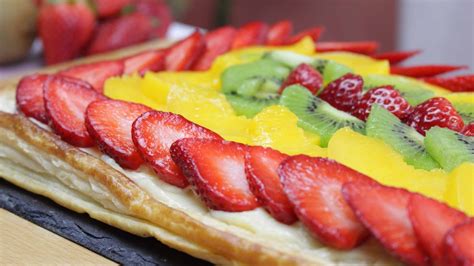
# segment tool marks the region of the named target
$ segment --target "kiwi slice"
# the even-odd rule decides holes
[[[326,102],[313,95],[304,87],[297,85],[293,85],[286,88],[283,92],[280,99],[280,103],[290,109],[299,118],[298,125],[304,129],[319,134],[321,137],[321,146],[326,147],[332,135],[339,129],[345,127],[350,127],[356,131],[364,133],[365,123],[357,118],[335,108]]]
[[[428,170],[440,167],[438,163],[433,159],[427,151],[424,144],[424,137],[413,128],[403,123],[394,115],[385,109],[377,105],[373,105],[366,124],[366,134],[369,136],[383,140],[383,141],[401,154],[406,162],[416,168]]]
[[[252,117],[267,106],[278,103],[279,99],[278,91],[284,79],[289,75],[290,69],[277,62],[266,59],[262,59],[254,62],[233,66],[225,70],[221,77],[222,85],[222,91],[238,115],[244,115],[247,117]]]
[[[448,129],[446,128],[434,127],[426,132],[426,136],[424,142],[427,151],[445,170],[450,171],[459,165],[464,162],[474,162],[474,137],[469,137]]]
[[[296,68],[300,63],[305,63],[310,65],[322,74],[324,84],[327,84],[332,81],[354,70],[342,64],[336,62],[332,60],[320,59],[316,59],[311,57],[298,54],[293,52],[287,51],[273,51],[265,54],[263,58],[270,59],[285,65],[291,68]]]
[[[452,104],[463,120],[466,125],[472,122],[474,122],[474,103],[462,102],[456,103],[458,102],[453,102]]]
[[[364,89],[368,90],[375,87],[386,85],[392,85],[395,89],[399,91],[402,96],[412,105],[414,106],[431,98],[435,96],[434,92],[423,88],[421,85],[416,82],[409,79],[403,77],[390,75],[385,75],[371,74],[364,77]]]

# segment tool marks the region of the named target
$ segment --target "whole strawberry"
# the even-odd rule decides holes
[[[152,33],[152,37],[164,37],[171,23],[172,19],[171,11],[164,0],[133,0],[131,3],[132,10],[150,17],[154,28]]]
[[[321,74],[316,70],[307,64],[304,63],[297,66],[289,75],[283,83],[280,88],[280,94],[288,86],[295,84],[298,84],[306,88],[313,94],[317,94],[323,84],[323,78]]]
[[[436,97],[427,100],[414,108],[412,113],[406,118],[406,123],[417,130],[417,131],[423,135],[425,135],[425,132],[434,126],[448,128],[454,131],[461,132],[465,126],[461,117],[447,99],[440,97]]]
[[[354,109],[355,106],[362,94],[363,82],[362,77],[355,74],[349,73],[329,83],[319,96],[322,99],[341,111],[350,112]]]
[[[352,114],[365,122],[371,110],[371,106],[374,104],[377,104],[389,111],[396,116],[401,119],[410,114],[411,108],[410,104],[400,95],[400,93],[391,86],[383,86],[371,89],[364,94],[359,101],[355,107],[354,112],[353,110]]]
[[[53,64],[69,60],[78,56],[90,38],[93,32],[95,24],[95,18],[91,9],[87,6],[81,3],[70,4],[66,3],[60,3],[58,4],[46,4],[41,7],[38,18],[38,31],[43,44],[46,64]]]

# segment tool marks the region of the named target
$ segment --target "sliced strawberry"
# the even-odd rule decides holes
[[[16,93],[16,99],[17,107],[22,113],[28,117],[31,117],[39,121],[47,124],[49,120],[44,107],[43,92],[43,86],[47,79],[48,79],[48,75],[38,74],[33,75],[25,76],[20,81],[17,86]]]
[[[441,65],[440,65],[420,65],[416,66],[390,66],[390,74],[395,74],[417,78],[430,77],[466,68],[466,66]]]
[[[444,78],[442,77],[438,77],[424,78],[423,81],[439,86],[443,87],[451,91],[456,92],[474,92],[474,75],[463,75],[465,76],[448,77]]]
[[[344,185],[342,191],[345,199],[360,220],[381,243],[388,251],[409,265],[428,265],[428,259],[417,239],[410,221],[407,208],[412,193],[407,190],[379,185],[371,185],[351,182]]]
[[[347,112],[351,112],[355,107],[355,105],[359,100],[362,94],[363,85],[363,81],[361,76],[349,73],[329,83],[325,88],[320,94],[319,97],[338,109]]]
[[[277,22],[270,27],[266,37],[266,40],[265,44],[268,45],[284,45],[291,35],[293,30],[293,25],[291,21],[286,20],[282,20]]]
[[[100,18],[108,17],[120,14],[121,9],[131,2],[131,0],[94,0],[96,10],[97,14]]]
[[[199,57],[201,56],[205,49],[205,44],[204,39],[202,35],[198,30],[191,35],[185,39],[177,43],[170,47],[166,54],[165,61],[165,70],[175,71],[188,70]]]
[[[44,85],[44,98],[46,111],[51,120],[51,125],[55,132],[65,141],[75,146],[82,147],[86,147],[93,146],[93,142],[85,127],[85,112],[88,105],[92,102],[98,100],[107,98],[94,90],[89,84],[82,82],[76,82],[73,78],[56,75],[49,78]]]
[[[179,167],[188,180],[193,186],[194,191],[198,194],[208,207],[212,209],[233,212],[246,211],[254,209],[258,206],[257,200],[251,192],[245,174],[245,155],[247,146],[239,143],[213,139],[199,139],[187,138],[178,140],[171,146],[170,151],[173,160]]]
[[[206,70],[210,68],[215,58],[220,55],[230,50],[236,32],[235,28],[228,26],[222,27],[207,33],[204,37],[206,45],[205,51],[197,61],[193,64],[192,69],[195,70]]]
[[[377,42],[369,41],[362,41],[358,42],[318,42],[316,45],[316,52],[324,52],[343,51],[356,53],[369,55],[375,53],[378,48],[379,44]]]
[[[427,100],[424,102],[416,106],[411,113],[406,119],[406,123],[417,130],[417,131],[423,135],[425,135],[425,132],[434,126],[448,128],[454,131],[461,132],[464,127],[464,123],[461,116],[457,112],[452,105],[447,99],[440,97],[436,97]]]
[[[322,242],[332,247],[339,249],[351,249],[363,242],[370,234],[359,221],[345,201],[341,193],[341,188],[344,183],[353,181],[371,184],[376,184],[373,180],[368,177],[332,160],[321,158],[314,158],[304,155],[298,155],[289,158],[282,162],[278,171],[283,184],[284,190],[290,201],[294,206],[296,214],[309,231],[318,239]]]
[[[89,83],[97,92],[103,93],[103,87],[105,80],[113,76],[119,76],[123,74],[124,70],[124,65],[122,61],[104,61],[95,63],[88,64],[84,64],[72,67],[62,71],[58,74],[62,75],[80,79]]]
[[[410,198],[408,205],[408,213],[416,236],[424,250],[431,257],[431,262],[437,265],[442,265],[444,256],[443,249],[444,237],[451,228],[468,220],[468,217],[463,213],[440,202],[423,196],[418,194],[413,194]]]
[[[371,110],[372,104],[377,104],[389,111],[396,116],[401,119],[402,119],[409,115],[412,110],[412,108],[408,102],[401,96],[399,92],[389,85],[370,89],[366,92],[361,98],[356,105],[352,113],[352,114],[365,122]]]
[[[391,65],[394,65],[406,60],[411,57],[420,53],[422,51],[418,50],[414,50],[412,51],[396,51],[380,53],[371,56],[373,57],[373,58],[381,60],[388,60]]]
[[[472,122],[465,126],[465,127],[461,133],[467,136],[474,136],[474,122]]]
[[[131,56],[124,59],[123,60],[125,66],[124,70],[124,74],[128,74],[137,73],[143,75],[148,71],[156,72],[164,69],[165,53],[164,51],[146,51]]]
[[[257,146],[253,146],[248,148],[245,160],[245,168],[247,180],[249,184],[250,189],[262,206],[277,220],[286,224],[291,224],[297,221],[297,219],[292,206],[283,190],[283,187],[280,181],[277,170],[280,163],[288,157],[288,156],[270,148],[266,148]]]
[[[246,24],[242,26],[238,29],[234,39],[231,46],[232,49],[236,49],[248,46],[264,44],[267,35],[268,29],[268,25],[264,23],[259,21],[254,21],[256,22],[251,22]]]
[[[287,40],[287,44],[293,44],[299,41],[305,37],[309,37],[315,42],[318,40],[321,34],[324,30],[324,28],[322,27],[314,27],[299,32],[296,34],[292,36]]]
[[[108,20],[105,22],[97,26],[96,32],[87,50],[87,54],[95,54],[122,48],[134,44],[140,43],[150,39],[152,33],[154,28],[151,20],[148,16],[138,13],[133,13],[131,14]]]
[[[282,84],[279,90],[280,95],[285,88],[289,86],[294,84],[298,84],[308,89],[311,93],[316,95],[322,86],[323,84],[323,78],[321,74],[316,70],[307,64],[303,63],[292,70],[292,71],[286,79]]]
[[[132,138],[137,148],[145,161],[149,163],[162,180],[170,184],[180,187],[185,187],[189,184],[172,159],[169,151],[170,147],[176,140],[188,137],[220,139],[220,136],[209,130],[191,122],[178,114],[156,111],[151,111],[140,116],[132,125]]]
[[[134,170],[138,168],[143,162],[133,142],[131,134],[132,124],[141,114],[151,110],[150,108],[140,104],[133,103],[115,100],[103,100],[90,103],[86,110],[85,124],[88,132],[101,151],[113,158],[120,166]]]
[[[468,221],[451,229],[446,235],[445,240],[445,247],[444,252],[445,258],[444,265],[461,266],[465,266],[474,265],[474,218],[470,218]]]

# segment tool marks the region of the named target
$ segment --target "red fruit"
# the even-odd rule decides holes
[[[99,25],[88,49],[87,54],[95,54],[122,48],[134,44],[140,43],[150,39],[153,28],[152,23],[148,16],[137,13],[132,14],[109,20]]]
[[[302,63],[293,70],[282,84],[279,90],[280,95],[286,87],[294,84],[298,84],[308,89],[311,93],[316,95],[323,84],[323,78],[321,74],[316,70],[307,64]]]
[[[71,78],[57,75],[58,76],[51,76],[46,82],[44,86],[44,98],[46,111],[51,120],[51,125],[55,132],[65,141],[75,146],[82,147],[86,147],[93,146],[93,142],[88,133],[85,126],[85,112],[88,105],[93,101],[105,99],[105,96],[95,91],[89,84],[82,82],[78,82]]]
[[[444,252],[445,258],[444,265],[455,266],[465,266],[474,265],[474,218],[470,218],[470,220],[463,224],[457,226],[453,228],[446,234],[445,241],[445,247]]]
[[[390,112],[399,118],[402,119],[409,115],[412,109],[409,103],[401,96],[399,92],[389,85],[375,88],[369,90],[364,94],[356,105],[352,113],[352,114],[365,122],[371,110],[372,104],[377,104]]]
[[[207,138],[220,139],[220,136],[209,130],[191,122],[178,114],[156,111],[151,111],[140,116],[132,125],[132,139],[144,160],[148,162],[161,179],[170,184],[180,187],[185,187],[189,184],[182,173],[173,161],[169,151],[171,145],[178,139],[194,137],[197,138]]]
[[[215,58],[224,53],[230,50],[236,31],[233,27],[226,26],[228,27],[222,27],[207,33],[204,37],[205,42],[206,46],[205,50],[198,60],[193,64],[192,69],[195,70],[206,70],[210,68]]]
[[[348,73],[343,76],[329,83],[325,88],[320,94],[319,97],[338,109],[346,112],[350,112],[354,110],[355,106],[362,94],[363,82],[362,77],[358,75],[350,73]]]
[[[315,42],[318,40],[321,34],[324,30],[324,28],[322,27],[314,27],[302,31],[292,36],[287,40],[287,44],[293,44],[299,41],[305,37],[309,37]]]
[[[170,47],[166,54],[165,61],[165,69],[171,71],[175,71],[188,70],[193,64],[201,56],[205,49],[205,44],[204,39],[202,35],[199,31],[195,31],[192,35]]]
[[[425,135],[425,131],[429,130],[432,126],[437,126],[450,129],[454,131],[461,132],[465,126],[461,117],[447,99],[440,97],[436,97],[427,100],[424,102],[416,106],[406,120],[406,123],[410,126],[414,128],[423,135]]]
[[[282,20],[272,25],[269,30],[266,37],[266,41],[265,44],[267,45],[271,45],[275,46],[280,45],[284,45],[289,38],[293,30],[293,25],[291,21],[286,20]]]
[[[447,77],[446,78],[438,77],[424,78],[423,81],[439,86],[443,87],[451,91],[456,92],[474,92],[474,75],[463,75],[465,76]]]
[[[97,13],[97,14],[100,18],[114,16],[114,15],[118,15],[122,9],[124,7],[128,4],[129,4],[130,0],[94,0],[95,5]]]
[[[93,12],[85,5],[79,3],[73,4],[62,3],[60,4],[46,4],[41,7],[39,12],[37,25],[40,37],[42,41],[44,50],[46,65],[58,63],[72,59],[78,56],[91,37],[95,26],[95,20]]]
[[[465,127],[461,133],[467,136],[474,136],[474,122],[469,123],[466,127],[465,125]]]
[[[443,249],[444,237],[451,228],[468,220],[468,217],[463,213],[440,202],[423,196],[418,194],[413,194],[410,198],[408,205],[408,213],[416,236],[423,249],[431,258],[431,262],[437,265],[442,265],[444,254]]]
[[[395,51],[380,53],[371,56],[373,57],[373,58],[381,60],[388,60],[391,65],[394,65],[406,60],[407,59],[411,57],[420,53],[422,51],[418,50],[415,50],[411,51]]]
[[[28,117],[31,117],[43,123],[48,123],[49,120],[47,116],[46,111],[44,107],[43,92],[43,86],[47,79],[49,75],[37,74],[26,76],[20,80],[17,86],[16,93],[16,99],[17,107],[22,113]]]
[[[368,237],[369,233],[359,221],[345,201],[341,193],[341,188],[344,183],[353,181],[371,184],[375,183],[372,179],[341,164],[335,161],[323,158],[314,158],[303,155],[299,155],[288,158],[281,163],[278,171],[283,184],[284,190],[290,201],[293,204],[296,214],[309,231],[318,239],[325,244],[338,249],[352,249],[361,243]]]
[[[115,100],[104,100],[93,102],[87,107],[86,112],[85,124],[88,132],[101,151],[108,155],[116,161],[122,167],[135,170],[144,162],[134,144],[131,135],[132,123],[142,114],[152,109],[140,104]]]
[[[316,45],[316,51],[319,52],[345,51],[350,52],[369,55],[375,53],[378,48],[379,44],[377,42],[369,41],[361,41],[359,42],[318,42]]]
[[[409,265],[428,265],[428,258],[425,254],[415,234],[409,218],[407,207],[410,197],[414,194],[406,190],[379,185],[361,184],[351,182],[344,185],[342,191],[345,199],[360,220],[381,243],[388,251]]]
[[[248,148],[245,160],[245,168],[247,180],[249,184],[250,189],[262,206],[277,220],[286,224],[291,224],[297,221],[297,218],[294,212],[293,207],[285,194],[277,172],[278,167],[282,161],[288,157],[288,156],[270,148],[266,148],[257,146],[253,146]]]
[[[124,59],[123,60],[125,67],[124,74],[128,74],[137,73],[143,75],[148,71],[156,72],[164,69],[165,53],[164,51],[146,51],[131,56]]]
[[[265,42],[268,30],[268,25],[264,23],[259,21],[254,21],[256,22],[251,22],[246,24],[242,26],[238,29],[231,46],[231,49],[236,49],[248,46],[265,44]]]
[[[186,138],[178,140],[171,146],[170,151],[173,160],[179,167],[188,180],[193,186],[194,191],[198,194],[208,207],[212,209],[233,212],[246,211],[255,209],[258,205],[257,201],[251,192],[245,174],[245,155],[247,146],[242,144],[223,140]]]
[[[164,0],[133,0],[131,5],[133,10],[136,12],[146,15],[150,18],[154,28],[152,32],[152,38],[159,37],[159,38],[164,37],[172,21],[172,15],[170,9]]]
[[[430,77],[466,68],[466,66],[439,65],[421,65],[417,66],[404,66],[406,67],[398,66],[390,66],[390,74],[395,74],[412,77],[419,78],[426,77]]]
[[[124,65],[122,61],[104,61],[95,63],[78,65],[59,72],[60,75],[68,76],[82,80],[89,83],[97,92],[103,93],[103,86],[106,80],[107,79],[113,76],[119,76],[123,74],[124,69]]]

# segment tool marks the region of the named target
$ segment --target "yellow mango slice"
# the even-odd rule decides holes
[[[446,195],[446,200],[450,205],[463,211],[470,216],[474,216],[474,163],[466,163],[468,162],[462,164],[456,168],[449,174]]]
[[[104,85],[104,94],[109,97],[113,99],[128,101],[143,104],[155,109],[164,110],[164,106],[143,94],[141,89],[143,80],[139,75],[130,75],[132,76],[115,77],[107,79]]]
[[[252,144],[271,147],[284,153],[291,155],[304,153],[308,155],[326,157],[327,153],[326,149],[319,147],[319,136],[315,134],[310,134],[306,135],[304,131],[297,126],[298,117],[285,107],[276,105],[275,105],[266,108],[263,110],[253,118],[254,123],[254,127],[251,133],[252,139]]]
[[[325,53],[319,53],[314,57],[322,59],[332,60],[336,62],[347,66],[354,70],[354,72],[360,75],[377,74],[390,74],[390,68],[388,60],[377,60],[365,55],[363,55],[347,52],[329,52]]]
[[[436,170],[428,171],[420,169],[416,169],[405,162],[400,154],[382,141],[374,138],[367,137],[348,128],[343,128],[336,132],[332,137],[328,145],[328,156],[333,159],[371,177],[381,183],[386,185],[404,188],[416,192],[444,201],[447,178],[447,174],[442,170]]]
[[[461,93],[451,93],[444,96],[446,98],[452,103],[467,103],[474,104],[474,93],[472,92],[463,92]]]

